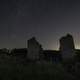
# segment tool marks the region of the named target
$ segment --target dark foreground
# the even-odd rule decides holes
[[[1,58],[0,59],[0,80],[80,80],[80,63],[72,64],[74,63],[67,62],[66,64],[64,63],[59,63],[55,64],[57,63],[54,64],[49,62],[44,62],[30,63],[24,62],[26,63],[19,61],[17,63],[16,58],[14,59],[6,57],[4,60],[4,57],[3,57]]]

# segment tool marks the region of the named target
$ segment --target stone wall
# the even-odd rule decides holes
[[[40,44],[38,42],[35,37],[32,37],[32,38],[28,40],[28,48],[27,46],[28,52],[27,57],[31,60],[39,60],[40,58],[40,54],[42,50],[42,48]]]
[[[75,49],[74,45],[74,41],[72,35],[68,34],[60,39],[60,51],[62,55],[63,58],[69,58],[73,57]]]

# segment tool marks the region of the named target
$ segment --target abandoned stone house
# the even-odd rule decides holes
[[[41,44],[39,44],[39,42],[35,39],[37,38],[33,37],[27,41],[27,46],[28,54],[27,55],[28,59],[33,60],[39,60],[40,58],[40,54],[41,54],[43,50]]]
[[[60,51],[62,55],[62,56],[64,59],[68,58],[72,58],[73,57],[75,53],[75,49],[74,42],[72,35],[68,34],[67,35],[61,38],[60,39]]]
[[[74,42],[73,39],[72,35],[68,34],[65,36],[60,38],[60,47],[59,51],[51,50],[43,50],[42,47],[36,39],[35,37],[32,38],[28,40],[28,55],[27,55],[29,59],[35,60],[39,60],[41,58],[44,60],[48,61],[57,62],[63,59],[72,58],[74,56],[75,52]]]
[[[16,49],[12,49],[10,55],[15,56],[15,57],[21,59],[19,58],[24,58],[35,61],[35,60],[38,61],[36,60],[41,60],[50,61],[56,63],[54,62],[59,62],[63,59],[72,58],[75,54],[75,51],[77,52],[76,53],[80,53],[80,50],[75,50],[74,41],[73,42],[73,38],[72,35],[68,34],[66,36],[62,37],[61,37],[59,41],[60,41],[60,46],[59,51],[53,50],[43,50],[42,45],[37,41],[35,37],[33,37],[27,41],[27,48]]]

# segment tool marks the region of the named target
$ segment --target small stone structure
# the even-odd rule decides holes
[[[73,57],[75,52],[73,51],[75,51],[74,42],[72,35],[68,34],[67,35],[61,38],[60,41],[60,51],[62,55],[63,59],[70,58],[72,58]]]
[[[38,42],[35,37],[31,37],[33,38],[29,39],[27,43],[28,47],[27,46],[28,54],[27,55],[28,59],[33,60],[39,60],[40,59],[41,51],[42,53],[42,48],[40,44]]]
[[[44,50],[43,53],[45,62],[46,61],[48,61],[53,63],[57,63],[61,61],[62,55],[61,56],[60,51],[52,50]]]

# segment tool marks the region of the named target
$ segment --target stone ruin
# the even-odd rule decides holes
[[[35,37],[33,37],[27,41],[27,46],[28,44],[27,49],[28,53],[27,54],[28,59],[33,60],[39,60],[40,58],[40,56],[42,52],[42,47],[38,42]]]
[[[62,55],[63,60],[64,59],[69,58],[73,58],[73,57],[75,53],[74,50],[75,52],[74,41],[72,35],[68,34],[67,35],[61,38],[60,39],[60,51]]]
[[[72,35],[68,34],[67,35],[60,38],[60,47],[59,54],[58,54],[59,56],[61,53],[61,57],[64,59],[72,59],[75,54],[74,40],[73,39]],[[36,61],[41,59],[41,61],[44,55],[43,54],[43,50],[41,44],[39,44],[39,42],[35,39],[37,38],[33,37],[27,41],[27,46],[28,44],[27,49],[27,53],[28,51],[27,56],[28,59],[33,61],[36,60]],[[53,54],[54,56],[54,51]],[[58,57],[58,58],[59,58],[60,57]]]

